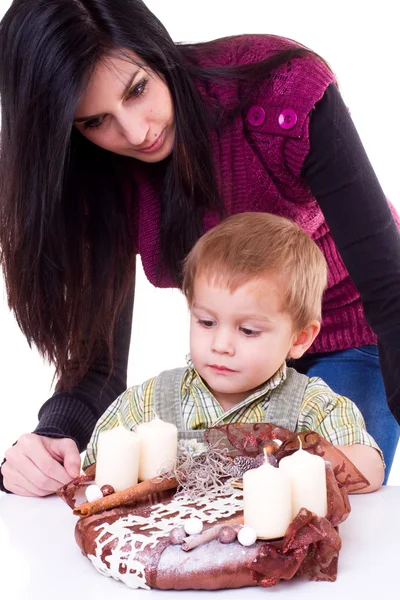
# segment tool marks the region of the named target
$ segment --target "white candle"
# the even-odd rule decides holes
[[[151,421],[142,423],[137,426],[136,432],[140,440],[139,480],[144,481],[152,478],[170,469],[177,457],[178,439],[178,432],[177,427],[173,424],[165,422],[158,418],[156,418]]]
[[[138,483],[139,452],[140,444],[139,438],[135,432],[130,431],[124,427],[119,426],[110,430],[104,431],[99,434],[96,464],[96,472],[95,479],[97,486],[101,487],[107,484],[111,485],[115,491],[121,491],[129,487]]]
[[[271,539],[283,537],[292,519],[291,507],[290,484],[289,479],[284,472],[266,463],[255,469],[251,469],[244,473],[243,480],[244,514],[244,525],[250,527],[256,532],[258,538]]]
[[[292,518],[295,518],[301,508],[305,508],[311,511],[320,517],[325,517],[327,513],[327,498],[326,475],[325,462],[323,458],[305,451],[301,449],[292,455],[284,458],[279,462],[279,469],[286,473],[290,480],[292,504]]]

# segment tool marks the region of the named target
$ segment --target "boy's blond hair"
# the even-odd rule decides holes
[[[325,258],[315,243],[299,226],[285,218],[267,213],[247,212],[229,217],[200,238],[187,257],[184,264],[182,289],[190,307],[193,303],[194,285],[196,278],[202,276],[214,284],[225,286],[232,292],[252,279],[260,279],[264,276],[275,276],[282,298],[282,311],[290,315],[296,328],[299,332],[314,319],[321,320],[321,311],[322,295],[327,283],[327,270]]]

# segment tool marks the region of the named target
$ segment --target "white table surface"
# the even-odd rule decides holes
[[[0,597],[9,600],[115,600],[135,597],[143,600],[156,597],[160,600],[177,597],[181,600],[200,598],[230,598],[251,600],[255,598],[278,595],[283,599],[309,600],[350,599],[354,598],[391,600],[400,597],[400,486],[387,486],[373,494],[351,496],[352,513],[339,529],[343,544],[339,557],[338,577],[336,582],[310,582],[299,580],[279,583],[275,588],[249,588],[211,592],[188,591],[130,590],[123,583],[101,576],[81,553],[74,539],[74,528],[76,519],[66,504],[56,497],[36,499],[0,494]]]

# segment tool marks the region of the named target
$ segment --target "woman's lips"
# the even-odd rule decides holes
[[[160,148],[164,141],[165,134],[165,130],[163,130],[163,132],[159,135],[157,139],[152,145],[145,148],[139,149],[137,150],[138,152],[149,153],[156,151]]]

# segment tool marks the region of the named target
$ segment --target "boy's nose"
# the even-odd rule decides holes
[[[228,331],[220,329],[220,330],[215,332],[213,339],[212,348],[213,351],[222,354],[228,354],[230,355],[234,353],[234,342],[232,333]]]

